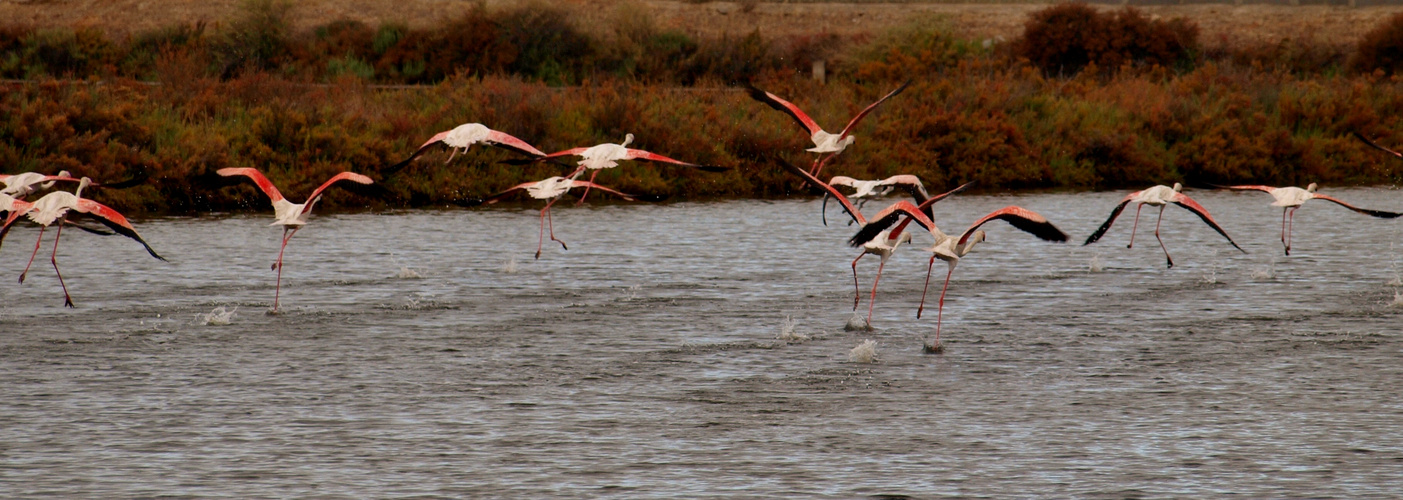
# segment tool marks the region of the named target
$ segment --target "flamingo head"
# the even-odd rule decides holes
[[[896,239],[895,245],[906,244],[910,243],[912,240],[912,236],[910,231],[904,231],[894,238],[893,238],[888,235],[888,240]]]
[[[1173,186],[1173,191],[1176,192],[1181,192],[1182,190],[1182,184],[1176,182]]]
[[[982,230],[977,230],[966,239],[967,240],[958,246],[957,251],[958,255],[962,257],[971,252],[977,243],[984,242],[987,238],[986,232]]]
[[[1306,189],[1306,191],[1312,193],[1316,192],[1318,185],[1315,183],[1310,183]]]
[[[629,145],[634,139],[634,135],[630,133],[627,133],[625,138],[624,140],[620,145],[625,147]]]
[[[78,195],[85,188],[93,184],[93,183],[89,177],[84,176],[80,179],[78,187],[75,191],[75,195]]]

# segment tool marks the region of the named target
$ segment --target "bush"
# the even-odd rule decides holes
[[[1051,75],[1075,73],[1090,64],[1107,69],[1114,70],[1133,63],[1169,67],[1181,62],[1188,62],[1198,47],[1198,28],[1192,22],[1179,18],[1168,21],[1150,20],[1136,9],[1129,7],[1113,13],[1103,13],[1085,3],[1073,2],[1058,4],[1033,13],[1025,25],[1024,35],[1015,44],[1015,53]]]
[[[1397,13],[1385,20],[1364,36],[1357,45],[1357,50],[1349,65],[1354,72],[1369,73],[1380,71],[1386,75],[1391,75],[1403,68],[1403,13]]]
[[[239,16],[231,22],[221,41],[216,47],[221,63],[220,75],[227,79],[240,70],[269,70],[277,68],[285,59],[289,47],[290,29],[287,19],[292,6],[289,0],[242,0]]]

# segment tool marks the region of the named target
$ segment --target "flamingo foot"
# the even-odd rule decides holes
[[[542,251],[538,249],[535,254],[535,259],[538,260],[540,256],[541,252]]]
[[[923,346],[923,354],[943,354],[945,351],[944,344],[937,340],[933,343],[925,343]]]
[[[1172,268],[1174,265],[1172,259],[1167,256],[1166,258],[1167,260],[1167,268]]]
[[[1285,249],[1285,255],[1289,256],[1290,254],[1290,248],[1288,245]]]
[[[283,314],[283,313],[280,309],[274,308],[270,308],[272,309],[267,310],[265,314],[265,315],[272,316],[278,316]]]
[[[18,282],[21,284],[23,284],[26,278],[26,273],[22,273],[19,277]]]
[[[279,264],[275,262],[270,266],[270,270],[276,271],[278,269],[279,265]]]

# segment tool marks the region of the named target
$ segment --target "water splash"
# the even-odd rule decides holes
[[[1100,257],[1100,253],[1096,253],[1090,260],[1089,265],[1089,272],[1094,273],[1098,273],[1103,271],[1104,267],[1102,261]]]
[[[230,325],[235,314],[238,308],[237,306],[232,309],[227,309],[223,305],[216,308],[209,313],[199,313],[195,314],[197,324],[207,326],[223,326]]]
[[[876,349],[877,342],[869,339],[862,342],[852,349],[849,353],[849,361],[859,363],[873,363],[878,361]]]
[[[518,272],[518,264],[515,256],[512,256],[504,266],[501,270],[504,273],[510,274],[514,274]]]
[[[400,270],[396,277],[399,279],[422,279],[423,275],[417,271],[409,267],[405,266],[401,266]]]
[[[1387,304],[1387,307],[1394,308],[1403,308],[1403,293],[1395,289],[1395,292],[1393,300]]]
[[[1206,273],[1202,276],[1201,281],[1202,283],[1211,285],[1216,284],[1219,282],[1217,278],[1218,265],[1215,261]]]
[[[845,331],[872,331],[873,329],[871,325],[866,321],[868,320],[859,313],[855,312],[848,320],[844,328]]]
[[[809,340],[811,337],[807,334],[801,333],[796,331],[794,321],[790,315],[786,315],[782,327],[780,334],[776,338],[779,340],[787,342],[801,342]]]
[[[1259,267],[1252,270],[1250,274],[1251,278],[1257,280],[1270,280],[1275,279],[1276,276],[1274,266],[1275,259],[1272,259],[1266,267]]]

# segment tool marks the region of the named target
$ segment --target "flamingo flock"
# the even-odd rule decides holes
[[[1043,215],[1020,206],[1008,206],[979,217],[959,234],[948,234],[939,229],[931,206],[971,187],[969,182],[938,195],[930,196],[923,181],[915,175],[900,174],[877,180],[862,180],[840,175],[823,180],[819,177],[826,164],[855,143],[854,128],[862,119],[907,88],[909,81],[864,108],[838,133],[827,132],[797,106],[775,94],[747,85],[750,97],[793,118],[808,134],[814,146],[804,150],[817,154],[808,169],[796,167],[775,153],[773,163],[822,195],[825,209],[829,198],[835,199],[858,229],[846,243],[863,251],[851,262],[855,314],[863,296],[856,266],[865,255],[877,255],[879,261],[868,297],[866,324],[870,330],[878,286],[885,265],[901,246],[910,246],[921,233],[930,235],[928,270],[915,318],[922,316],[935,260],[943,260],[949,266],[937,305],[938,310],[933,339],[923,342],[926,353],[940,353],[944,303],[956,265],[989,237],[981,226],[998,219],[1045,242],[1062,243],[1070,237]],[[569,249],[554,233],[550,209],[570,190],[584,188],[580,202],[594,189],[631,201],[657,198],[624,193],[594,182],[600,170],[619,167],[623,161],[640,161],[717,172],[730,168],[685,161],[628,146],[636,138],[630,132],[622,141],[547,153],[514,136],[479,123],[467,123],[433,135],[404,160],[379,170],[381,176],[393,175],[438,146],[452,150],[445,164],[479,144],[510,150],[522,157],[502,162],[515,165],[555,163],[566,157],[578,157],[568,172],[534,182],[523,183],[487,197],[463,201],[467,207],[495,203],[521,192],[546,202],[539,215],[540,231],[535,257],[539,260],[546,237]],[[121,213],[83,196],[84,189],[105,187],[87,177],[75,178],[63,170],[53,175],[32,172],[0,176],[0,213],[7,213],[0,231],[0,245],[14,223],[24,216],[41,227],[35,246],[19,282],[23,283],[41,246],[46,228],[56,225],[50,260],[65,295],[65,307],[75,306],[57,264],[58,243],[65,225],[103,235],[120,234],[138,242],[154,258],[165,261]],[[271,201],[274,225],[284,228],[280,248],[271,269],[276,272],[274,297],[270,313],[279,312],[284,251],[291,238],[307,223],[312,210],[326,190],[339,183],[375,184],[369,176],[349,171],[338,173],[313,190],[303,204],[291,203],[263,173],[254,168],[225,168],[217,171],[218,176],[249,179]],[[1175,265],[1160,233],[1165,207],[1173,203],[1193,213],[1237,249],[1245,253],[1203,205],[1183,193],[1183,184],[1159,185],[1125,195],[1106,219],[1083,243],[1088,246],[1102,239],[1129,204],[1137,204],[1127,247],[1132,249],[1141,211],[1146,204],[1159,208],[1154,232],[1170,269]],[[1398,218],[1402,213],[1360,208],[1339,199],[1318,193],[1316,183],[1305,188],[1238,185],[1209,187],[1238,191],[1263,191],[1274,197],[1273,207],[1282,207],[1281,241],[1289,257],[1294,212],[1310,199],[1326,200],[1362,214],[1380,218]],[[861,212],[867,202],[900,190],[912,199],[895,201],[870,216]],[[1402,159],[1403,155],[1355,133],[1356,137],[1370,146]],[[106,231],[68,218],[86,216],[107,227]],[[113,189],[141,182],[144,178],[105,185]],[[37,193],[58,188],[31,202],[25,199]],[[57,187],[70,184],[77,187],[70,193]],[[590,170],[590,180],[579,179]],[[820,218],[826,226],[826,209]],[[848,195],[838,188],[853,190]]]

